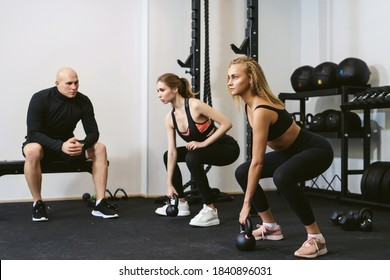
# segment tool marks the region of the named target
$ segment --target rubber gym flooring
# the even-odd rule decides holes
[[[238,251],[235,246],[235,238],[239,231],[238,216],[241,206],[243,195],[234,195],[234,200],[217,203],[221,225],[207,228],[196,228],[188,225],[190,218],[198,213],[201,208],[200,204],[190,204],[191,217],[165,217],[157,216],[154,211],[159,205],[151,198],[132,197],[126,200],[115,201],[119,208],[120,218],[110,220],[94,217],[90,214],[91,209],[82,200],[48,201],[50,221],[42,223],[31,222],[32,202],[0,204],[0,260],[7,260],[210,260],[214,259],[223,260],[291,260],[298,259],[292,255],[300,246],[306,238],[305,230],[287,204],[284,198],[276,192],[267,192],[272,210],[282,228],[285,239],[280,241],[257,241],[255,249],[249,252]],[[373,209],[374,231],[364,232],[358,230],[346,231],[330,222],[330,215],[335,210],[347,211],[351,209],[359,210],[363,205],[342,204],[332,199],[308,196],[322,231],[327,241],[329,253],[318,258],[322,260],[390,260],[388,247],[390,243],[390,222],[388,209]],[[252,217],[253,223],[258,223],[257,219]]]

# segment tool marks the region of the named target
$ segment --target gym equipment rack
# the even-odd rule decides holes
[[[338,199],[343,202],[351,202],[374,206],[382,208],[390,208],[390,205],[366,200],[361,194],[351,193],[348,187],[348,177],[351,175],[362,175],[364,171],[370,164],[371,127],[370,116],[370,110],[378,108],[390,108],[390,103],[368,103],[354,104],[350,98],[351,94],[355,97],[362,94],[366,90],[372,87],[368,86],[341,86],[337,88],[307,91],[292,93],[280,93],[279,97],[284,103],[287,100],[295,100],[300,102],[300,114],[306,116],[306,102],[309,98],[316,97],[339,95],[341,96],[341,132],[318,133],[327,138],[340,138],[341,144],[341,179],[337,174],[329,181],[322,175],[328,185],[325,189],[314,188],[319,186],[316,183],[317,178],[313,180],[312,186],[306,187],[304,181],[299,184],[309,194],[329,198]],[[363,169],[350,169],[348,166],[348,153],[349,138],[363,138]],[[348,122],[345,113],[352,110],[363,110],[363,126],[361,131],[350,133],[348,131]],[[341,191],[335,191],[331,185],[336,179],[340,179],[341,183]]]
[[[258,61],[258,17],[259,7],[258,0],[247,0],[247,25],[245,31],[245,38],[239,47],[233,44],[230,45],[234,53],[239,54],[243,54],[249,56]],[[248,120],[246,123],[246,159],[248,160],[252,158],[252,130],[250,126]]]
[[[352,170],[348,168],[348,146],[349,138],[347,133],[343,133],[342,138],[342,185],[342,194],[340,198],[341,201],[350,202],[361,203],[382,208],[390,209],[390,204],[366,200],[362,195],[351,194],[348,190],[348,175],[363,174],[370,164],[371,137],[372,135],[370,114],[372,109],[386,108],[390,108],[390,102],[386,101],[381,102],[377,102],[370,100],[372,102],[361,102],[357,104],[348,100],[344,100],[341,105],[342,115],[352,110],[363,110],[363,162],[364,170]],[[372,87],[370,88],[361,90],[355,94],[355,98],[362,95],[367,90],[373,91],[382,89],[384,87]],[[344,121],[342,123],[342,130],[343,132],[347,131],[348,126],[348,122]]]
[[[201,82],[200,77],[200,58],[201,52],[200,54],[201,36],[201,25],[200,21],[201,15],[200,0],[192,0],[192,24],[191,41],[190,54],[187,58],[185,63],[178,59],[177,61],[179,65],[183,68],[190,68],[190,70],[185,72],[192,76],[191,83],[192,91],[196,93],[200,91],[200,86]]]

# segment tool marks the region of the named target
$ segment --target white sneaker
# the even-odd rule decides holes
[[[204,204],[202,210],[192,219],[191,220],[189,224],[193,226],[206,227],[210,226],[219,225],[220,221],[218,217],[217,209],[213,209]]]
[[[189,216],[190,214],[189,205],[187,201],[183,202],[179,201],[178,208],[178,215],[176,216]],[[167,208],[169,204],[165,204],[165,205],[156,209],[155,212],[156,214],[164,216],[167,216],[166,212],[166,208]],[[175,200],[171,200],[171,205],[173,205],[175,204]]]

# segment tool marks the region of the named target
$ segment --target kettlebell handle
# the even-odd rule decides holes
[[[172,198],[171,198],[167,196],[167,202],[165,202],[169,205],[172,205],[171,200],[172,199],[175,201],[174,206],[177,207],[178,207],[179,200],[177,194],[175,193],[173,193]]]
[[[179,200],[178,196],[174,193],[172,196],[172,200],[173,198],[175,202],[173,206],[169,197],[167,197],[167,203],[166,212],[167,216],[169,216],[174,217],[178,215],[178,208]]]
[[[252,236],[252,234],[253,228],[251,219],[249,217],[246,219],[245,226],[242,224],[240,224],[240,232],[245,232],[246,236],[246,237],[251,238]]]

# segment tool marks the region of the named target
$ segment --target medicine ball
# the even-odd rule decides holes
[[[347,58],[340,62],[336,69],[335,75],[336,81],[338,85],[362,86],[367,85],[371,73],[367,65],[363,60],[356,58],[351,57]]]
[[[361,130],[362,126],[362,121],[359,116],[359,115],[354,112],[348,111],[345,113],[346,120],[348,124],[348,132],[358,132]]]
[[[341,111],[333,110],[327,110],[322,113],[326,115],[325,118],[325,130],[328,132],[339,132],[341,129]]]
[[[322,113],[326,114],[325,126],[327,132],[341,132],[341,111],[333,110],[327,110]],[[347,125],[347,132],[359,132],[361,128],[362,123],[360,118],[355,112],[347,111],[344,115]]]
[[[306,65],[298,68],[294,71],[290,79],[293,89],[297,92],[312,90],[313,88],[311,80],[312,72],[314,68],[312,66]]]
[[[313,69],[312,76],[312,83],[314,88],[317,89],[326,89],[338,87],[337,86],[335,78],[335,70],[338,65],[336,63],[330,62],[325,62],[320,64]]]
[[[310,131],[317,132],[324,132],[326,129],[325,123],[326,119],[326,114],[322,113],[316,113],[312,118],[310,125]]]

